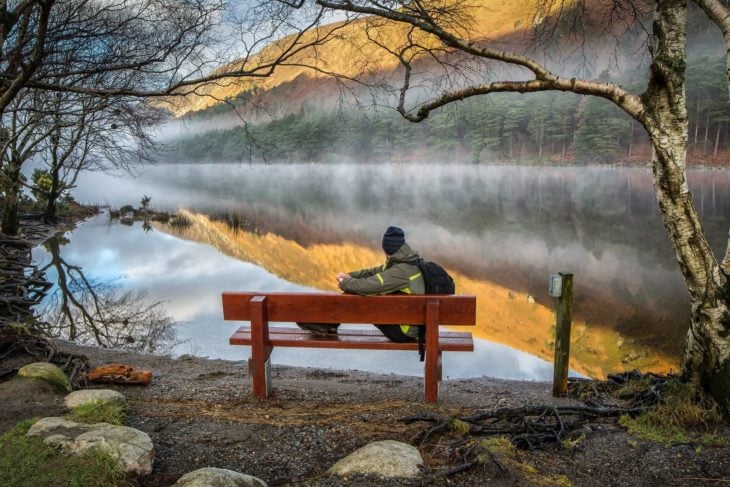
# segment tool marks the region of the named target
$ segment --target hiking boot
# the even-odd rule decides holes
[[[308,331],[313,334],[319,336],[325,336],[333,334],[337,334],[339,324],[319,323],[311,323],[295,322],[302,329]]]

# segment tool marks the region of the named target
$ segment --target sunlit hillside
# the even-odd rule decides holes
[[[163,225],[157,225],[162,230],[193,241],[209,244],[226,254],[244,261],[251,262],[288,281],[322,290],[332,291],[337,289],[334,277],[338,272],[374,266],[382,262],[382,252],[354,243],[316,244],[305,247],[296,242],[272,233],[261,234],[232,229],[224,222],[212,220],[205,215],[182,212],[192,224],[184,229]],[[532,354],[549,361],[553,360],[554,311],[535,302],[523,293],[517,293],[488,281],[469,278],[450,269],[460,293],[477,295],[477,326],[474,332],[475,336],[503,344]],[[624,370],[622,357],[632,356],[631,368],[664,372],[678,367],[677,359],[648,348],[640,348],[613,330],[603,327],[598,323],[589,325],[577,320],[573,325],[572,341],[571,368],[590,377],[603,377],[608,373]]]
[[[242,78],[229,80],[195,90],[201,94],[208,94],[212,96],[193,95],[175,101],[173,111],[178,115],[205,109],[248,91],[256,90],[259,95],[275,88],[289,84],[284,95],[292,97],[310,95],[317,90],[318,83],[333,79],[327,73],[351,77],[366,73],[388,73],[397,67],[397,59],[377,44],[382,44],[391,48],[403,47],[408,30],[406,25],[370,18],[362,18],[348,23],[334,23],[306,33],[295,42],[303,47],[319,39],[324,39],[316,49],[305,49],[288,59],[286,65],[277,68],[271,77],[255,80]],[[469,3],[469,9],[462,13],[453,29],[470,41],[489,39],[507,43],[529,32],[535,24],[557,9],[567,10],[574,1],[554,2],[544,2],[540,0],[511,1],[495,0],[482,0]],[[292,46],[296,38],[292,35],[268,46],[248,60],[232,62],[226,69],[244,69],[267,63],[281,55],[282,51]],[[431,48],[438,44],[422,34],[418,44]],[[329,84],[318,88],[332,90],[334,85]]]

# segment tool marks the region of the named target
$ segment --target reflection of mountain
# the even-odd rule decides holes
[[[495,282],[507,288],[535,296],[538,303],[551,307],[546,284],[547,275],[560,270],[576,274],[576,318],[605,326],[673,356],[681,353],[687,328],[689,310],[687,295],[671,248],[657,210],[649,171],[637,168],[590,168],[380,165],[366,167],[347,165],[203,165],[199,166],[162,166],[158,177],[167,192],[172,189],[207,202],[196,208],[207,213],[238,212],[255,221],[259,232],[276,234],[303,245],[377,242],[385,225],[396,222],[405,228],[415,247],[425,256],[438,261],[474,279]],[[689,183],[711,243],[718,253],[724,251],[730,212],[730,175],[723,171],[690,171]]]
[[[182,230],[160,225],[160,229],[184,238],[213,245],[225,254],[254,263],[289,281],[324,290],[336,290],[334,275],[339,272],[377,265],[382,259],[382,255],[372,249],[348,242],[311,244],[305,247],[294,241],[270,232],[256,233],[232,229],[224,222],[212,220],[204,215],[184,212],[192,224]],[[484,280],[475,279],[453,271],[459,293],[478,295],[477,327],[475,334],[480,337],[511,346],[548,360],[552,360],[552,349],[554,314],[551,308],[532,302],[525,293],[520,293]],[[582,321],[575,321],[571,368],[587,375],[599,377],[626,367],[664,371],[677,366],[677,360],[653,349],[643,347],[598,323],[590,325]]]

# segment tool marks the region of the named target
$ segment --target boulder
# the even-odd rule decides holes
[[[182,476],[172,487],[268,487],[265,482],[255,477],[229,470],[217,468],[203,468],[188,473]]]
[[[64,402],[68,409],[74,409],[84,404],[92,402],[104,404],[110,404],[122,406],[126,406],[126,399],[124,395],[116,391],[108,389],[86,389],[72,392],[65,397]]]
[[[154,459],[154,448],[150,437],[144,432],[128,427],[111,425],[107,423],[100,423],[92,425],[77,423],[56,417],[42,418],[28,430],[27,436],[37,436],[43,438],[45,444],[59,449],[66,454],[79,455],[88,450],[97,449],[108,453],[117,460],[121,470],[126,473],[134,473],[138,475],[147,475],[151,473]]]
[[[18,376],[21,377],[42,380],[51,384],[58,389],[67,392],[72,392],[72,385],[65,373],[58,367],[52,364],[45,362],[37,362],[26,365],[18,371]]]
[[[341,476],[357,474],[377,475],[383,477],[390,477],[413,478],[420,475],[420,467],[423,463],[422,457],[416,448],[404,443],[391,440],[385,440],[371,443],[359,449],[339,461],[329,469],[329,473]]]

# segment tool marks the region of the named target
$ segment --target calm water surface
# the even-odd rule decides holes
[[[42,265],[50,265],[47,276],[53,281],[69,269],[79,269],[92,286],[96,296],[103,304],[99,307],[97,325],[77,326],[77,341],[96,345],[100,330],[103,343],[108,346],[117,344],[145,350],[169,347],[173,355],[190,354],[207,357],[240,360],[250,357],[250,347],[228,346],[228,338],[241,323],[223,321],[220,297],[222,290],[303,291],[312,289],[290,283],[252,264],[235,260],[220,253],[210,246],[179,239],[158,231],[144,231],[140,222],[130,226],[111,224],[105,214],[90,220],[65,237],[57,248],[47,246],[34,249],[34,259]],[[451,377],[475,377],[486,375],[495,377],[521,379],[547,379],[552,377],[552,365],[528,354],[482,340],[477,340],[475,354],[444,354],[444,375]],[[422,375],[422,365],[414,352],[373,352],[368,354],[312,349],[295,349],[275,348],[272,360],[276,364],[360,370],[411,375]],[[150,343],[139,338],[139,331],[118,324],[156,301],[160,301],[173,323],[174,337],[161,336],[163,343]],[[147,289],[147,295],[130,303],[121,303],[119,298],[126,290]],[[77,297],[87,291],[78,281],[69,292]],[[93,314],[97,309],[86,299],[86,310]],[[103,322],[115,320],[116,325],[104,329]],[[57,285],[54,296],[64,293]],[[83,323],[77,313],[76,322]]]
[[[688,318],[686,293],[657,209],[649,170],[640,168],[467,166],[235,165],[206,164],[147,167],[137,179],[99,174],[85,175],[74,193],[79,202],[137,206],[143,195],[150,195],[154,209],[175,211],[180,208],[245,222],[247,230],[273,233],[305,245],[348,242],[377,247],[384,228],[392,223],[405,227],[409,241],[425,256],[477,279],[484,279],[533,296],[539,304],[552,305],[547,293],[547,275],[558,270],[576,274],[575,316],[591,324],[608,328],[672,355],[680,352]],[[220,321],[219,291],[226,289],[267,290],[302,289],[256,266],[225,257],[209,246],[184,241],[155,230],[145,233],[140,226],[107,225],[102,216],[77,229],[60,252],[96,279],[113,279],[123,289],[147,288],[150,300],[165,300],[167,312],[182,324],[177,327],[178,337],[186,342],[175,346],[175,352],[244,359],[246,347],[228,348],[227,337],[236,325]],[[730,170],[693,170],[689,175],[691,188],[712,246],[719,253],[724,251],[730,218]],[[480,342],[477,358],[446,357],[446,375],[549,378],[549,367],[541,360]],[[277,350],[276,362],[303,365],[321,365],[319,358],[311,359],[313,351]],[[368,369],[371,360],[357,364],[358,357],[333,353],[334,367]],[[420,366],[408,356],[401,365],[384,367],[387,372],[420,373]]]

